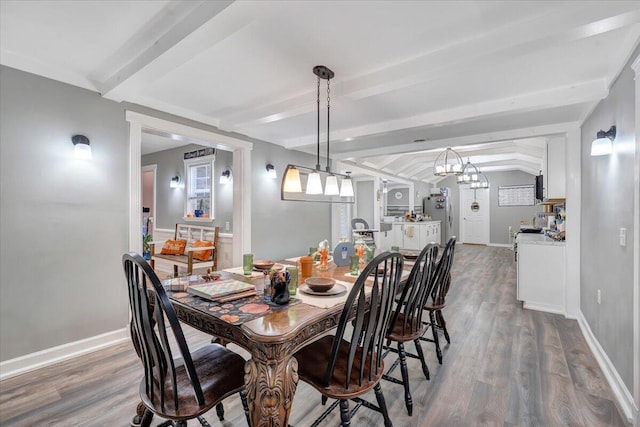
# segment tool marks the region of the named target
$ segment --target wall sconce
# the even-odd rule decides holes
[[[72,141],[74,145],[74,152],[75,158],[85,160],[92,160],[92,152],[89,139],[83,135],[72,135]]]
[[[272,179],[276,179],[277,178],[277,174],[275,168],[272,164],[267,164],[266,167],[267,172],[267,176]]]
[[[223,171],[220,177],[219,183],[222,184],[227,184],[231,182],[232,182],[232,173],[230,169],[227,169]]]
[[[602,130],[598,131],[596,139],[593,140],[591,148],[591,156],[607,155],[613,153],[613,141],[616,136],[616,126],[611,126],[611,128],[606,132]]]
[[[181,180],[180,176],[178,174],[170,179],[170,188],[177,188],[180,186]]]

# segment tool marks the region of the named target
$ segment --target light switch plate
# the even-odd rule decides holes
[[[619,245],[623,247],[626,246],[626,228],[620,228],[619,231]]]

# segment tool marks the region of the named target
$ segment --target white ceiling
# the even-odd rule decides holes
[[[640,39],[640,1],[219,1],[4,1],[0,2],[0,60],[2,64],[100,92],[105,98],[142,104],[286,147],[315,153],[316,129],[316,78],[311,69],[323,63],[336,73],[331,82],[331,157],[407,178],[436,182],[431,170],[433,158],[444,147],[453,146],[483,170],[521,170],[535,174],[541,168],[543,145],[549,136],[560,135],[577,125],[608,92],[608,88]],[[325,113],[326,85],[321,88],[322,113]],[[326,151],[323,114],[321,153]]]

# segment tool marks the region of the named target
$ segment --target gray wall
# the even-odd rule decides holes
[[[316,247],[319,242],[326,239],[331,242],[331,226],[330,222],[331,204],[310,202],[280,201],[280,185],[284,170],[288,163],[314,167],[316,162],[315,156],[288,150],[274,144],[262,143],[255,143],[252,152],[252,251],[255,259],[280,259],[307,254],[309,247]],[[273,164],[277,172],[277,179],[271,179],[267,177],[266,164]]]
[[[153,153],[142,156],[141,162],[142,166],[157,164],[156,177],[156,228],[174,229],[176,223],[184,223],[183,217],[184,213],[184,199],[186,192],[185,188],[169,188],[170,178],[178,174],[185,179],[183,154],[202,147],[198,145],[191,144],[186,146]],[[220,185],[219,181],[222,171],[232,167],[233,153],[221,150],[216,150],[214,166],[214,210],[215,218],[213,222],[207,225],[219,226],[221,232],[226,232],[224,223],[228,221],[232,231],[233,192],[231,184]]]
[[[633,388],[633,245],[634,155],[638,145],[635,139],[635,89],[634,74],[629,64],[640,54],[638,47],[611,88],[608,97],[601,101],[582,126],[581,161],[582,170],[581,187],[581,282],[580,299],[581,310],[595,336],[607,354],[629,390]],[[608,156],[590,157],[590,147],[598,129],[608,130],[611,125],[617,125],[617,134],[614,144],[614,153]],[[618,246],[619,228],[627,228],[627,247]],[[597,305],[597,289],[601,290],[601,304]]]
[[[498,187],[507,185],[534,184],[534,175],[519,171],[506,171],[504,172],[487,172],[486,175],[490,184],[490,244],[509,244],[508,227],[512,226],[514,230],[519,230],[520,220],[525,220],[528,225],[533,217],[544,209],[539,205],[534,206],[498,207]],[[460,209],[460,196],[456,177],[449,177],[437,183],[436,187],[449,187],[451,190],[451,197],[454,214],[454,235],[461,239],[459,227]]]
[[[356,181],[355,189],[356,199],[356,209],[357,213],[354,217],[362,218],[368,223],[370,227],[377,227],[374,223],[374,212],[375,208],[373,191],[374,185],[374,180],[365,180],[363,181]]]
[[[0,361],[6,360],[126,327],[128,319],[127,293],[120,258],[128,248],[129,161],[128,156],[129,134],[125,114],[126,109],[210,131],[242,138],[255,144],[252,153],[252,247],[255,256],[276,259],[304,253],[321,239],[330,239],[330,207],[324,204],[280,201],[279,185],[284,167],[289,162],[307,165],[316,164],[313,156],[286,150],[268,143],[220,131],[210,126],[133,104],[109,101],[92,92],[3,66],[0,70],[0,228]],[[90,138],[93,149],[93,161],[79,162],[73,158],[72,134],[81,133]],[[269,161],[277,167],[279,179],[267,181],[265,165]]]
[[[125,327],[128,319],[127,293],[120,258],[128,246],[128,132],[123,108],[115,102],[105,100],[95,93],[1,66],[0,71],[0,178],[0,359],[4,360]],[[90,138],[93,154],[92,162],[74,160],[71,136],[77,132]]]

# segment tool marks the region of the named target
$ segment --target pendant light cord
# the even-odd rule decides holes
[[[327,78],[327,155],[326,162],[327,160],[326,171],[330,173],[331,169],[329,163],[330,155],[329,151],[330,143],[330,135],[329,137],[330,131],[330,78]]]
[[[320,165],[320,110],[320,98],[319,100],[320,94],[320,78],[318,75],[317,82],[317,157],[316,170],[320,170],[321,166]]]

